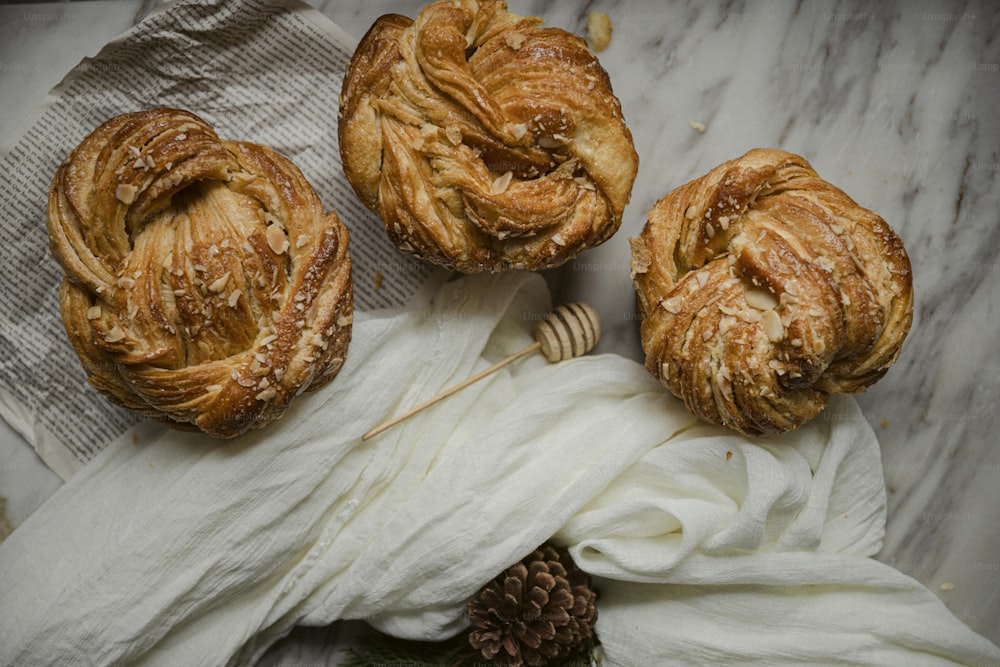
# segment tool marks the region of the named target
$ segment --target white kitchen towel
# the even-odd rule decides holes
[[[336,381],[316,395],[304,396],[278,425],[229,443],[150,426],[136,443],[126,438],[108,447],[0,545],[0,665],[128,664],[157,665],[249,664],[296,623],[326,624],[336,619],[360,618],[400,636],[440,640],[465,626],[464,601],[494,575],[551,536],[566,544],[600,584],[598,631],[610,665],[707,664],[957,664],[1000,662],[1000,650],[956,620],[929,590],[867,557],[878,549],[885,519],[877,442],[853,401],[837,399],[825,415],[797,433],[755,442],[698,424],[634,362],[610,354],[550,364],[536,354],[367,442],[359,440],[365,430],[531,342],[531,329],[550,306],[542,278],[524,274],[465,277],[447,284],[427,307],[358,315],[347,363]]]

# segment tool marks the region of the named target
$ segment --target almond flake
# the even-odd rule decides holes
[[[135,201],[138,190],[135,186],[123,183],[118,185],[115,191],[115,195],[118,200],[127,205],[131,204]]]
[[[526,38],[523,33],[515,32],[511,32],[505,37],[505,42],[512,50],[519,50],[524,43]]]
[[[675,314],[680,313],[682,300],[680,296],[674,296],[661,302],[661,305],[669,312]]]
[[[445,135],[447,139],[453,146],[459,146],[462,142],[462,131],[456,126],[450,126],[445,129]]]
[[[230,307],[235,307],[238,302],[241,295],[241,290],[235,289],[230,295],[227,302]]]
[[[507,191],[512,180],[513,176],[512,171],[506,171],[505,173],[494,180],[491,187],[491,195],[497,195],[502,194]]]
[[[106,333],[104,338],[105,342],[110,343],[114,343],[123,340],[126,336],[124,332],[121,327],[116,325],[110,330]]]
[[[95,305],[87,309],[86,316],[88,320],[92,320],[99,319],[102,313],[101,305]]]
[[[134,279],[126,276],[120,277],[117,282],[117,286],[122,289],[129,289],[133,287],[135,283]]]
[[[748,305],[761,311],[771,310],[778,304],[778,300],[768,291],[763,289],[750,289],[746,291],[745,298]]]
[[[277,224],[270,224],[266,230],[266,237],[269,247],[274,253],[279,255],[284,253],[289,248],[289,242],[285,233]]]
[[[226,287],[230,277],[230,272],[226,272],[224,275],[217,279],[209,285],[209,289],[211,292],[218,293],[222,292]]]
[[[337,326],[344,327],[352,323],[353,319],[352,315],[340,315],[337,320]]]
[[[771,342],[778,342],[784,337],[784,328],[777,313],[773,309],[765,311],[762,317],[762,322],[765,334]]]
[[[277,392],[274,387],[268,387],[254,396],[256,399],[262,401],[267,401],[275,397]]]
[[[206,387],[206,391],[211,392],[216,392],[221,390],[222,389],[222,385],[216,384],[211,384]]]
[[[720,311],[726,315],[733,316],[739,314],[740,310],[737,308],[723,304],[719,304],[718,307]]]

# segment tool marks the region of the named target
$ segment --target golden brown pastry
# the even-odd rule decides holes
[[[267,146],[220,140],[210,125],[191,113],[172,109],[156,109],[118,116],[101,125],[72,152],[58,170],[50,188],[48,218],[51,251],[65,272],[59,300],[65,328],[92,384],[115,403],[179,428],[197,428],[216,437],[232,437],[276,420],[301,391],[318,388],[334,378],[343,363],[350,338],[353,307],[347,231],[334,212],[324,213],[319,198],[298,168]]]
[[[600,244],[616,233],[636,175],[638,159],[607,74],[582,39],[557,28],[540,28],[541,18],[512,15],[501,0],[436,2],[424,8],[414,20],[394,14],[380,17],[359,44],[344,79],[340,110],[339,141],[345,174],[364,204],[380,214],[389,237],[398,247],[424,259],[465,273],[554,267],[565,262],[585,248]]]
[[[857,393],[881,378],[897,358],[912,321],[912,281],[910,263],[900,239],[882,218],[852,201],[847,195],[819,177],[804,158],[779,150],[755,149],[674,190],[650,209],[646,226],[632,245],[632,274],[642,317],[641,336],[648,370],[701,419],[752,435],[793,430],[818,414],[832,392]]]

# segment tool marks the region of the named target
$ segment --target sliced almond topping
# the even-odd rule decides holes
[[[235,307],[238,302],[241,295],[241,290],[235,289],[230,295],[227,302],[230,307]]]
[[[524,43],[526,38],[523,33],[515,32],[511,32],[505,37],[505,42],[512,50],[519,50]]]
[[[215,293],[220,293],[225,289],[230,278],[230,272],[226,272],[224,275],[217,279],[209,285],[209,290]]]
[[[266,230],[266,236],[269,247],[274,253],[279,255],[284,253],[289,248],[289,241],[284,231],[276,224],[270,224]]]
[[[726,315],[733,316],[737,315],[741,312],[738,308],[726,305],[727,304],[719,304],[718,307],[720,311]]]
[[[105,342],[110,343],[114,343],[123,340],[126,336],[124,332],[121,327],[116,325],[112,329],[108,331],[104,338]]]
[[[765,311],[772,309],[778,304],[778,300],[767,290],[753,288],[746,291],[745,298],[748,305],[759,310]]]
[[[447,139],[453,146],[457,146],[462,143],[462,131],[456,126],[450,126],[445,129],[445,135]]]
[[[680,313],[682,302],[681,296],[674,296],[661,302],[661,305],[669,312],[675,314]]]
[[[496,178],[491,185],[491,194],[496,195],[505,193],[509,187],[513,177],[513,172],[508,170],[502,175]]]
[[[707,271],[698,271],[695,276],[700,288],[705,286],[711,274]]]
[[[762,318],[762,322],[765,334],[771,342],[776,342],[781,340],[784,335],[784,328],[777,313],[772,309],[764,312]]]
[[[353,319],[352,315],[342,315],[338,317],[336,324],[340,327],[344,327],[352,323]]]
[[[206,391],[211,392],[216,392],[221,390],[222,389],[222,385],[218,384],[212,384],[207,386],[206,387]]]
[[[117,286],[122,289],[129,289],[133,287],[135,283],[134,279],[126,276],[120,277],[117,282]]]
[[[267,401],[275,397],[277,393],[275,387],[268,387],[261,391],[254,397],[258,400],[263,401]]]
[[[99,319],[102,313],[101,305],[94,305],[86,310],[86,316],[88,320],[92,320]]]
[[[138,191],[136,187],[130,184],[122,184],[116,186],[115,195],[118,200],[127,205],[132,204],[135,200]]]

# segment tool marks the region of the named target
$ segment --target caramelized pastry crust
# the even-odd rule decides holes
[[[391,14],[378,19],[358,46],[347,71],[341,97],[339,136],[344,172],[362,201],[380,214],[390,239],[400,248],[430,261],[465,273],[554,267],[611,237],[617,230],[637,172],[638,158],[607,74],[582,39],[559,29],[540,27],[541,18],[512,15],[501,0],[438,1],[424,8],[415,20]]]
[[[900,239],[880,216],[863,208],[819,176],[802,157],[778,150],[756,149],[669,193],[649,211],[646,226],[632,245],[632,274],[642,317],[641,335],[648,371],[703,420],[733,428],[749,436],[795,429],[821,412],[831,392],[857,393],[879,380],[897,358],[912,321],[912,281],[910,263]]]
[[[276,420],[300,392],[317,388],[334,378],[343,362],[350,338],[353,306],[347,231],[334,212],[324,213],[319,198],[298,168],[267,146],[220,140],[211,126],[192,113],[171,109],[156,109],[118,116],[101,125],[72,152],[57,171],[49,192],[48,223],[51,251],[65,272],[59,300],[66,331],[93,385],[115,403],[175,427],[196,428],[217,437],[232,437]]]

